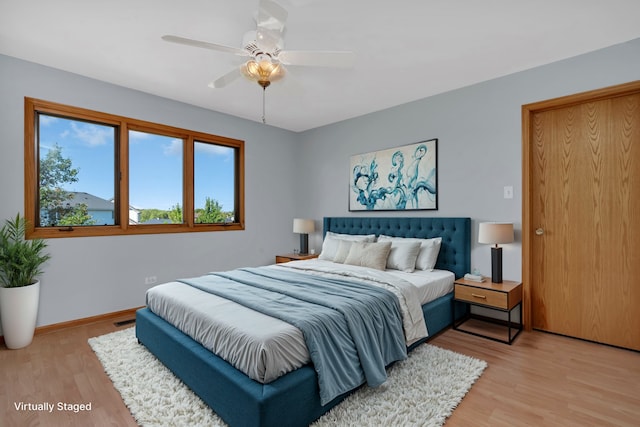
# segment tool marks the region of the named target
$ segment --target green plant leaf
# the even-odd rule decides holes
[[[25,240],[25,234],[27,226],[27,221],[18,213],[14,219],[8,219],[0,230],[0,285],[7,287],[20,287],[29,285],[35,282],[38,276],[42,274],[42,265],[50,259],[50,255],[43,252],[47,246],[46,242],[41,239]]]

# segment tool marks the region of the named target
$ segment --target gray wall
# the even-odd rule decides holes
[[[145,276],[156,276],[160,282],[204,273],[209,271],[272,263],[276,253],[289,252],[298,244],[297,235],[292,234],[292,220],[297,214],[298,205],[295,199],[281,196],[294,192],[293,180],[297,137],[294,133],[157,97],[5,56],[0,55],[0,220],[24,211],[24,121],[23,116],[25,96],[238,139],[245,140],[246,229],[241,231],[106,237],[49,239],[48,244],[52,258],[46,265],[42,281],[38,325],[47,325],[145,305]]]
[[[472,216],[474,240],[479,221],[512,221],[517,225],[516,242],[504,247],[504,278],[521,278],[521,108],[524,104],[640,79],[640,39],[556,63],[471,86],[354,119],[296,134],[0,55],[0,219],[23,211],[23,100],[25,96],[246,140],[246,231],[111,237],[50,239],[51,258],[43,276],[38,325],[46,325],[144,305],[145,276],[156,276],[162,281],[245,265],[258,265],[273,262],[274,253],[289,252],[299,243],[291,231],[293,217],[314,218],[319,229],[323,215],[367,215],[347,212],[350,155],[398,146],[438,137],[439,210],[410,212],[412,216]],[[472,265],[485,274],[490,274],[490,248],[473,242]],[[310,247],[320,250],[321,232],[310,235]],[[514,186],[514,199],[503,199],[503,186]],[[407,215],[400,213],[380,212],[374,215]]]
[[[521,280],[522,154],[521,105],[640,79],[640,38],[636,40],[559,62],[460,89],[306,132],[300,135],[302,150],[298,165],[297,193],[304,207],[304,214],[318,219],[324,216],[361,216],[369,213],[348,213],[349,159],[351,155],[399,146],[438,137],[438,161],[439,209],[435,211],[414,211],[407,213],[376,212],[372,215],[467,216],[472,217],[472,267],[489,276],[491,271],[489,246],[476,243],[478,222],[487,221],[514,222],[516,229],[516,242],[503,246],[504,279]],[[503,199],[503,186],[514,186],[514,199]],[[321,247],[321,233],[316,233],[309,239],[318,251]],[[428,78],[428,72],[421,78]]]

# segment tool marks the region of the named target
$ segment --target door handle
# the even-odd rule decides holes
[[[535,234],[539,236],[542,236],[544,233],[544,229],[540,228],[538,228],[535,230]]]

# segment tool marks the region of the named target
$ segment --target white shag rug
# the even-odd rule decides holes
[[[407,360],[396,363],[389,368],[387,382],[378,388],[362,387],[314,423],[312,427],[358,426],[442,426],[487,366],[487,362],[427,344],[422,344],[411,352]],[[89,339],[89,343],[138,424],[145,427],[190,426],[222,427],[227,425],[213,411],[142,345],[137,343],[133,327],[124,330]]]

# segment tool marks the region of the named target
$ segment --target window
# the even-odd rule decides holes
[[[61,237],[227,230],[244,229],[244,142],[237,140],[92,111],[25,97],[25,216],[32,225],[27,237]]]
[[[100,225],[115,225],[115,218],[114,196],[116,187],[114,160],[118,127],[60,117],[51,114],[37,113],[38,155],[39,207],[37,211],[39,216],[34,223],[42,227]]]
[[[232,223],[235,219],[235,213],[233,209],[233,199],[223,191],[224,188],[233,187],[236,175],[235,164],[235,152],[232,148],[196,141],[194,145],[194,212],[195,222],[201,224],[222,223]]]
[[[133,207],[129,216],[129,224],[182,224],[184,220],[182,212],[183,188],[182,184],[184,143],[183,139],[133,130],[129,130],[129,204]]]

